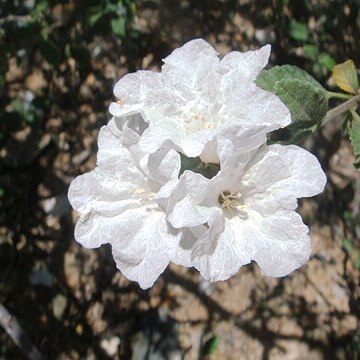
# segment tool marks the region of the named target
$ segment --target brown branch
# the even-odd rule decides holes
[[[332,109],[328,111],[323,121],[323,125],[329,121],[340,115],[345,113],[350,110],[358,106],[358,105],[360,101],[360,94],[351,98],[343,103]]]
[[[31,360],[45,360],[45,358],[39,351],[30,341],[24,332],[17,320],[16,317],[9,313],[9,312],[0,302],[0,324],[11,338],[14,342],[24,354],[26,356]]]

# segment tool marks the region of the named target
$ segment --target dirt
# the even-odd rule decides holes
[[[147,327],[147,320],[155,311],[169,320],[174,331],[162,336],[175,338],[173,358],[179,354],[186,360],[200,359],[203,345],[212,335],[221,338],[211,360],[267,359],[316,360],[357,358],[360,340],[359,317],[359,272],[355,258],[344,245],[345,238],[357,249],[359,245],[356,215],[351,215],[351,211],[359,207],[359,174],[353,167],[354,158],[348,140],[341,138],[341,124],[336,119],[303,145],[318,157],[328,177],[328,183],[323,194],[300,202],[299,211],[310,228],[313,247],[310,262],[282,280],[265,277],[254,263],[245,267],[231,279],[211,285],[203,282],[196,271],[171,265],[150,290],[144,291],[124,278],[116,269],[109,246],[93,250],[84,249],[74,241],[74,225],[78,216],[71,209],[66,197],[69,184],[75,176],[94,168],[96,159],[96,140],[99,128],[109,120],[107,107],[112,99],[112,87],[117,78],[137,68],[159,69],[161,59],[186,40],[201,36],[209,41],[223,54],[234,49],[246,50],[256,48],[269,41],[280,44],[282,40],[273,24],[263,21],[271,8],[260,1],[257,7],[249,1],[217,1],[213,7],[201,2],[173,1],[139,1],[136,27],[143,32],[138,59],[127,59],[112,42],[88,45],[98,46],[102,55],[92,58],[92,71],[82,78],[75,63],[63,64],[64,69],[50,73],[47,65],[40,61],[30,69],[20,69],[12,58],[6,79],[12,82],[8,92],[14,97],[29,91],[36,95],[49,95],[55,100],[47,111],[40,130],[29,125],[11,134],[0,150],[0,179],[12,192],[6,205],[8,222],[0,228],[0,301],[16,316],[33,343],[50,359],[130,359],[136,348],[143,345],[139,340]],[[20,359],[25,358],[4,331],[0,328],[0,359]],[[271,65],[292,61],[294,54],[274,45]]]

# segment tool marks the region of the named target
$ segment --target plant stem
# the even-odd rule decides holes
[[[322,126],[323,125],[329,121],[340,115],[345,113],[358,105],[360,101],[360,94],[355,96],[354,96],[345,102],[328,111],[325,117],[322,122]]]
[[[32,360],[44,360],[45,358],[33,344],[31,343],[14,315],[10,314],[8,310],[0,303],[0,324],[8,334],[14,342],[26,356],[28,358]]]
[[[332,98],[347,99],[351,99],[351,98],[353,95],[342,93],[332,92],[328,91],[327,94],[328,99]]]
[[[353,117],[355,120],[360,122],[360,117],[355,110],[351,109],[350,112],[351,112]]]

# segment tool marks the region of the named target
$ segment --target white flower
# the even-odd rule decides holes
[[[257,87],[255,81],[258,74],[268,61],[270,46],[266,46],[257,51],[242,52],[230,52],[221,61],[216,51],[201,38],[189,42],[165,58],[161,73],[149,71],[140,71],[124,76],[115,86],[114,92],[119,101],[110,104],[110,112],[113,116],[120,117],[131,114],[140,114],[149,125],[139,140],[139,149],[144,154],[152,153],[161,147],[173,147],[189,157],[200,156],[206,162],[218,162],[217,155],[224,142],[231,141],[239,152],[246,152],[258,147],[266,141],[266,133],[288,125],[290,121],[290,114],[287,108],[276,96]]]
[[[143,129],[136,116],[125,119],[112,119],[107,126],[102,127],[99,134],[98,145],[97,167],[93,171],[77,177],[71,184],[68,195],[71,204],[78,212],[80,216],[75,229],[75,237],[77,241],[87,248],[95,248],[105,243],[110,243],[116,264],[119,269],[126,277],[139,283],[142,288],[150,287],[168,265],[172,249],[176,247],[181,235],[166,222],[164,213],[156,202],[156,194],[163,184],[172,179],[177,178],[180,167],[180,155],[173,150],[161,150],[148,157],[148,173],[146,177],[136,164],[136,161],[124,143],[130,148],[136,146],[136,142]]]
[[[180,250],[174,254],[172,259],[175,263],[186,266],[195,266],[207,281],[225,280],[236,273],[240,267],[252,261],[256,261],[265,274],[271,276],[285,276],[305,263],[309,258],[311,247],[307,226],[303,224],[301,217],[295,211],[297,204],[297,198],[313,196],[322,191],[326,182],[326,178],[317,159],[310,153],[296,146],[271,145],[262,147],[257,151],[248,154],[239,161],[236,154],[226,164],[214,178],[208,179],[199,174],[187,171],[182,175],[179,182],[174,188],[168,209],[168,220],[174,228],[185,229],[188,233],[188,240],[180,242]]]
[[[325,186],[325,176],[316,158],[308,152],[296,146],[264,145],[267,133],[290,124],[290,112],[277,97],[257,87],[254,80],[268,61],[270,46],[246,53],[232,52],[220,60],[215,50],[203,40],[198,39],[189,42],[166,58],[161,73],[142,71],[124,76],[116,85],[114,91],[118,101],[109,107],[114,118],[99,131],[97,165],[93,171],[75,178],[69,189],[69,200],[80,216],[75,228],[75,239],[85,247],[94,248],[110,242],[117,267],[127,278],[138,282],[142,288],[150,287],[171,261],[184,266],[195,266],[207,281],[225,280],[237,272],[241,266],[255,260],[266,275],[284,276],[305,263],[310,253],[310,241],[307,227],[296,212],[297,198],[316,195]],[[210,169],[213,177],[209,179],[186,168],[185,163],[197,161],[198,155],[203,162],[201,170],[204,174]]]

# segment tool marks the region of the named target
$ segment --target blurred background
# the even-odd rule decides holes
[[[318,157],[328,177],[328,184],[323,194],[300,202],[299,211],[310,228],[313,245],[313,254],[308,264],[284,279],[264,278],[255,264],[244,268],[228,281],[210,285],[202,282],[197,272],[171,265],[150,290],[142,291],[136,283],[129,282],[117,271],[108,246],[95,250],[86,250],[75,242],[73,232],[76,217],[67,201],[67,188],[74,177],[94,168],[97,148],[96,141],[99,128],[109,120],[108,106],[113,98],[112,89],[117,79],[127,73],[142,69],[160,70],[162,58],[191,38],[201,37],[210,42],[222,55],[230,51],[256,49],[267,43],[273,44],[270,65],[293,64],[305,69],[331,91],[333,85],[329,80],[333,65],[352,58],[358,68],[360,59],[360,2],[356,0],[254,0],[161,0],[145,1],[123,0],[0,0],[0,301],[17,319],[27,337],[47,359],[139,359],[358,359],[360,354],[359,301],[360,237],[360,177],[353,165],[355,159],[348,141],[342,134],[341,121],[334,120],[302,144]],[[0,359],[27,359],[4,330],[0,326]]]

